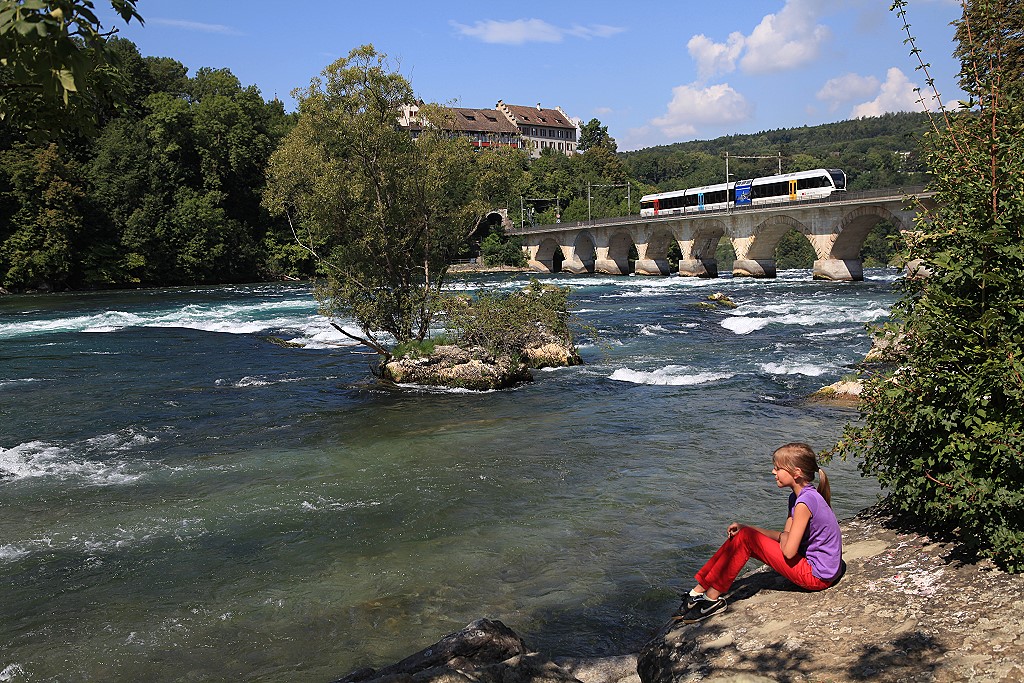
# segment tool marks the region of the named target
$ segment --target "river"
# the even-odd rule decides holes
[[[820,449],[832,444],[855,411],[804,404],[801,397],[845,375],[870,347],[864,324],[884,319],[893,300],[893,270],[869,270],[864,283],[813,283],[809,271],[784,271],[776,280],[543,276],[544,281],[570,285],[577,318],[600,334],[579,336],[584,366],[535,373],[535,382],[513,390],[486,393],[382,389],[369,381],[371,356],[349,344],[320,316],[306,284],[284,284],[2,297],[0,310],[0,681],[330,680],[360,666],[380,666],[412,653],[480,616],[503,620],[535,648],[550,654],[601,655],[634,651],[679,603],[672,589],[689,587],[693,573],[722,539],[730,520],[781,526],[786,500],[771,478],[771,450],[786,441],[805,440]],[[836,462],[829,467],[839,517],[847,517],[877,500],[878,484],[859,475],[854,463]],[[527,276],[502,274],[455,278],[455,289],[521,287]],[[696,304],[719,290],[740,305],[734,310],[703,311]],[[272,344],[272,336],[300,346]]]

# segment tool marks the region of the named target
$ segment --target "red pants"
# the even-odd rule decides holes
[[[802,588],[814,591],[826,589],[831,585],[814,576],[810,565],[804,556],[798,556],[788,561],[783,554],[778,541],[774,540],[750,527],[741,527],[738,533],[724,543],[720,548],[695,575],[697,582],[706,589],[713,588],[721,593],[727,592],[747,561],[753,557],[763,562],[780,574]]]

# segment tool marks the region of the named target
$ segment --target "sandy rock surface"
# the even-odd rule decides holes
[[[1006,574],[987,561],[975,562],[958,556],[954,546],[917,533],[903,533],[889,526],[887,518],[865,513],[843,524],[846,573],[836,585],[820,593],[803,592],[768,570],[758,570],[734,583],[728,611],[698,625],[667,625],[640,653],[638,667],[644,683],[677,683],[701,680],[842,681],[1024,681],[1024,576]]]

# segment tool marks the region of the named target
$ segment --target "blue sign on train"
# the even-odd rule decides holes
[[[736,183],[735,188],[735,206],[747,206],[751,205],[751,192],[752,180],[744,180]]]

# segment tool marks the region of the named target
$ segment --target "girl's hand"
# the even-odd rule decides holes
[[[743,525],[734,522],[734,523],[730,524],[727,530],[727,537],[731,539],[733,537],[739,532]]]

